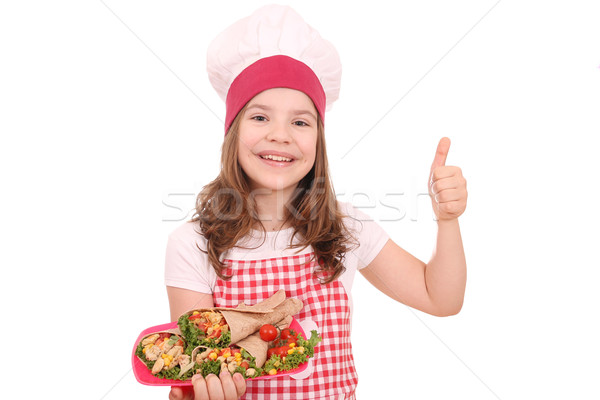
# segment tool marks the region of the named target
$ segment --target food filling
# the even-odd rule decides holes
[[[184,353],[184,343],[178,336],[167,333],[157,333],[148,336],[142,340],[138,347],[136,354],[145,362],[153,375],[163,378],[178,375],[179,369],[175,372],[175,367],[183,368],[190,364],[191,361],[190,356]]]
[[[206,376],[212,373],[218,376],[222,371],[226,370],[233,374],[237,372],[241,373],[246,378],[252,378],[262,374],[262,369],[256,366],[254,357],[249,354],[245,349],[234,345],[222,349],[218,348],[206,348],[197,353],[194,361],[198,367],[196,372]]]
[[[230,343],[231,334],[224,316],[218,311],[194,311],[189,315],[183,315],[180,317],[179,324],[181,330],[188,343],[188,354],[194,348],[198,346],[221,347],[227,347]]]

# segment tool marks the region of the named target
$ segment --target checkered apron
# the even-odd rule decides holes
[[[314,321],[323,340],[316,346],[313,363],[314,368],[311,375],[303,379],[294,379],[289,376],[283,376],[271,379],[247,381],[247,392],[241,399],[252,400],[320,399],[334,400],[347,399],[355,400],[355,389],[358,382],[350,342],[350,310],[347,295],[341,282],[337,280],[326,285],[321,284],[312,274],[316,263],[312,260],[314,253],[293,256],[258,260],[223,260],[228,267],[224,272],[234,276],[228,281],[217,279],[214,291],[214,305],[220,307],[234,307],[241,302],[251,305],[268,298],[280,289],[285,289],[287,297],[293,297],[303,300],[304,308],[294,317],[299,321],[310,319]]]

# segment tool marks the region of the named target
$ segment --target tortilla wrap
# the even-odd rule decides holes
[[[176,336],[184,342],[184,344],[186,343],[185,339],[182,334],[179,328],[172,328],[174,329],[169,329],[153,332],[147,334],[139,341],[138,345],[143,343],[144,341],[152,336],[157,334],[168,333],[172,335]]]
[[[228,324],[231,332],[231,343],[235,343],[249,336],[258,330],[265,324],[273,324],[280,321],[286,317],[295,315],[302,309],[303,305],[302,300],[291,298],[285,300],[270,312],[262,313],[250,313],[240,310],[229,309],[227,310],[220,310]]]
[[[268,298],[252,306],[248,306],[244,303],[241,303],[234,309],[254,312],[269,312],[279,305],[285,300],[286,296],[285,290],[281,289],[272,295]]]
[[[260,336],[260,331],[258,331],[253,334],[235,343],[238,346],[245,349],[249,353],[255,357],[256,366],[262,368],[267,359],[267,353],[269,346],[269,342],[264,341]],[[288,316],[276,324],[274,324],[282,330],[288,328],[292,320],[292,316]]]
[[[273,324],[283,319],[288,316],[292,316],[299,312],[302,308],[303,304],[301,300],[294,298],[285,299],[285,290],[280,290],[267,299],[252,306],[248,306],[242,303],[236,308],[230,308],[220,307],[192,310],[184,314],[186,316],[192,315],[196,311],[201,313],[207,311],[219,311],[223,316],[228,326],[231,333],[231,339],[230,343],[236,343],[257,331],[263,324]]]

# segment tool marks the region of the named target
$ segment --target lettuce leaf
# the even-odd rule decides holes
[[[297,342],[297,346],[301,346],[305,348],[304,354],[311,359],[314,355],[314,348],[318,343],[322,341],[322,339],[316,330],[311,330],[311,336],[307,341],[299,337]],[[286,359],[287,361],[287,356]]]
[[[204,339],[205,335],[204,331],[203,331],[197,327],[189,320],[187,315],[182,315],[178,320],[178,326],[183,336],[186,340],[187,346],[185,350],[185,354],[191,354],[192,350],[203,343],[200,342]]]

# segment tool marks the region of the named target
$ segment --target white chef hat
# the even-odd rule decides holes
[[[220,96],[226,103],[226,116],[225,129],[226,133],[237,114],[246,103],[259,93],[270,88],[285,87],[302,91],[311,98],[323,121],[325,112],[339,96],[341,76],[341,63],[335,47],[304,21],[290,6],[268,5],[256,10],[253,14],[234,23],[216,37],[209,46],[207,54],[207,69],[210,82]]]

